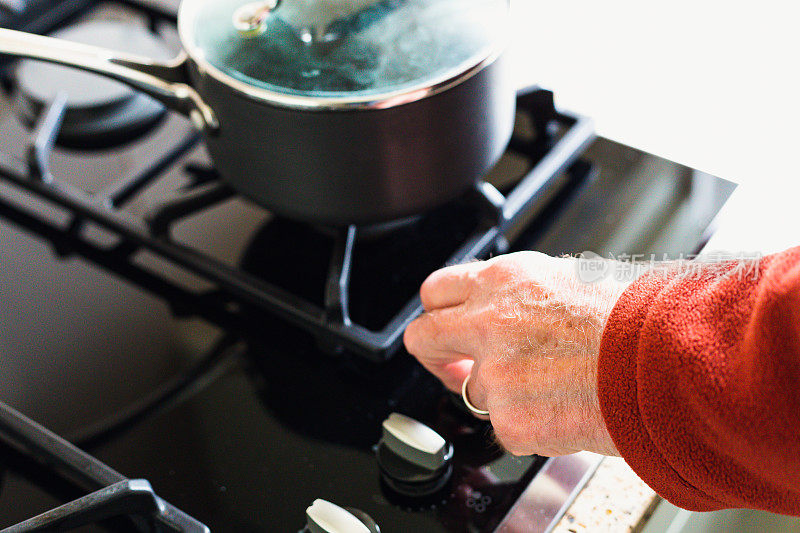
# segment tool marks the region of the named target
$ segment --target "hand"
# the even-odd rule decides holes
[[[460,394],[463,381],[471,373],[468,395],[473,405],[488,411],[497,439],[507,450],[516,455],[536,454],[554,456],[589,450],[608,455],[618,455],[601,416],[597,394],[597,363],[603,327],[616,301],[628,285],[608,277],[590,284],[578,279],[577,259],[549,257],[535,252],[520,252],[484,261],[444,268],[432,274],[421,287],[421,299],[426,312],[407,327],[404,339],[408,351],[451,390]]]

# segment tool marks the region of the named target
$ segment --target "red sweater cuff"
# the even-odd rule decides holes
[[[639,406],[637,384],[637,356],[641,333],[652,303],[671,281],[670,276],[662,274],[645,274],[629,287],[617,302],[606,324],[601,343],[598,367],[598,391],[601,411],[608,430],[619,452],[633,470],[658,494],[678,506],[699,511],[719,509],[726,506],[693,486],[680,476],[656,446],[643,421]]]

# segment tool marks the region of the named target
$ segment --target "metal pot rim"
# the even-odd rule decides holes
[[[387,109],[411,103],[441,93],[466,81],[493,63],[501,54],[505,48],[505,42],[499,42],[483,57],[458,66],[433,79],[405,89],[383,93],[358,96],[325,97],[293,95],[250,85],[227,74],[206,60],[203,53],[197,47],[193,28],[200,2],[196,0],[181,1],[178,17],[178,31],[183,48],[188,57],[196,64],[201,74],[207,74],[222,84],[251,99],[279,107],[309,111],[342,111]]]

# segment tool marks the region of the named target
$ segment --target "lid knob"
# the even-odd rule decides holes
[[[263,32],[266,27],[266,22],[268,18],[278,5],[281,0],[266,0],[246,4],[235,10],[233,16],[233,24],[237,31],[244,36],[254,36]]]

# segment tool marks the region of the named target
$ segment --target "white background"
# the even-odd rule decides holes
[[[557,1],[512,0],[513,32],[511,51],[519,86],[536,82],[555,91],[558,105],[594,117],[599,134],[742,184],[724,215],[720,235],[716,240],[721,248],[774,250],[800,241],[800,206],[796,206],[800,189],[800,10],[796,1],[704,1],[672,0],[668,2],[563,0]]]

